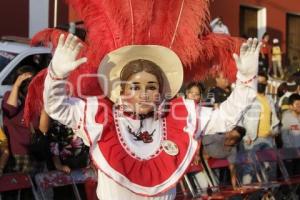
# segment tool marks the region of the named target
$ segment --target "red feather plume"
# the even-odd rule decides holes
[[[31,45],[33,46],[37,46],[42,45],[48,47],[52,47],[54,51],[57,45],[58,41],[60,35],[63,34],[66,36],[69,33],[61,30],[50,28],[44,30],[39,32],[35,35],[33,37],[31,40]]]
[[[32,80],[28,88],[28,90],[25,102],[24,112],[24,116],[25,124],[29,125],[30,121],[36,117],[39,116],[43,107],[43,99],[44,81],[47,74],[47,69],[44,69],[38,73]]]
[[[85,47],[80,56],[87,56],[88,62],[81,66],[71,73],[68,79],[74,89],[72,95],[81,97],[101,94],[101,90],[96,77],[88,77],[89,74],[96,75],[98,67],[103,57],[111,51],[126,45],[137,44],[152,44],[161,45],[172,49],[180,58],[185,68],[185,80],[201,79],[209,73],[214,73],[217,71],[223,71],[232,80],[234,80],[236,70],[234,61],[231,54],[238,51],[241,41],[235,38],[223,35],[219,35],[210,33],[209,22],[210,17],[208,5],[208,0],[99,0],[66,0],[76,11],[84,22],[87,33]],[[59,30],[51,29],[47,29],[39,33],[32,39],[32,44],[36,45],[41,43],[45,45],[51,44],[55,49],[60,33],[67,34],[67,33]],[[28,99],[36,97],[42,99],[43,78],[46,76],[44,70],[31,85],[38,83],[38,87],[31,86]],[[36,108],[28,102],[24,119],[30,119],[32,115],[37,113]],[[39,91],[40,95],[36,95]]]

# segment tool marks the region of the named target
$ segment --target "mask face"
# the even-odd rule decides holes
[[[159,84],[157,79],[154,75],[147,72],[142,71],[132,75],[127,81],[125,85],[124,92],[122,97],[124,102],[126,102],[127,107],[128,111],[131,111],[137,114],[143,114],[141,115],[147,114],[154,110],[155,109],[160,96],[159,89]]]
[[[257,92],[262,94],[265,93],[265,92],[267,85],[268,84],[258,83],[257,86]]]

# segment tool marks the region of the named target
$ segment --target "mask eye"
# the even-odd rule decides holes
[[[137,85],[134,85],[130,87],[130,90],[136,91],[140,89],[141,88]]]
[[[156,90],[157,88],[158,87],[151,85],[153,86],[148,86],[147,89],[150,90]]]

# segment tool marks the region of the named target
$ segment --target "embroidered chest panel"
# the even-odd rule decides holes
[[[119,141],[128,154],[137,159],[142,160],[147,160],[156,157],[162,150],[162,143],[167,137],[166,121],[164,118],[156,120],[152,117],[141,120],[139,119],[134,119],[127,116],[121,114],[116,110],[114,113],[114,119],[117,133]]]

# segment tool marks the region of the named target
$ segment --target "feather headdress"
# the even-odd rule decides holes
[[[87,33],[85,44],[85,50],[81,53],[88,58],[88,62],[84,64],[70,74],[69,80],[75,87],[74,95],[78,97],[78,90],[85,95],[96,95],[101,93],[100,87],[97,81],[96,77],[90,77],[85,80],[78,83],[78,76],[84,74],[96,74],[101,59],[109,52],[126,45],[137,44],[152,44],[164,46],[173,50],[180,58],[185,68],[185,79],[199,79],[204,77],[209,71],[220,70],[231,72],[235,72],[235,66],[231,56],[232,53],[237,51],[239,42],[231,37],[212,34],[209,27],[209,4],[207,0],[104,0],[66,0],[75,10],[84,22]],[[58,37],[61,31],[48,29],[37,34],[32,41],[33,44],[44,43],[50,42],[55,48]],[[43,85],[37,85],[33,79],[32,87],[43,87]],[[27,98],[30,103],[30,99],[35,98],[29,93]],[[27,120],[32,117],[27,114],[25,119]],[[42,89],[35,89],[37,91],[42,91]],[[45,74],[46,70],[40,73]]]

